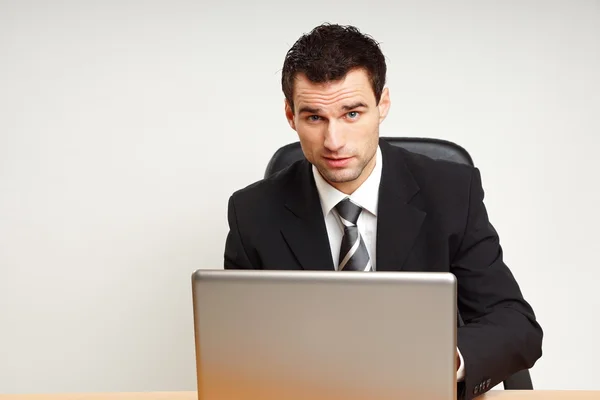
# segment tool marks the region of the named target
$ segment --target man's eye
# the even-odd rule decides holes
[[[318,121],[320,120],[320,116],[316,115],[312,115],[308,117],[309,121]]]
[[[352,111],[347,114],[347,116],[351,119],[356,119],[359,115],[360,114],[356,111]]]

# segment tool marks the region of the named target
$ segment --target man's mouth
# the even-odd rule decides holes
[[[347,166],[347,164],[351,161],[352,157],[324,157],[326,163],[329,167],[334,168],[339,168]]]

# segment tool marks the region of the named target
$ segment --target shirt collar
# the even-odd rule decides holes
[[[377,216],[378,197],[382,171],[382,164],[383,162],[379,145],[376,154],[376,162],[373,170],[369,176],[362,185],[349,196],[338,190],[332,186],[323,178],[314,165],[312,166],[312,170],[320,200],[323,214],[326,217],[333,208],[341,201],[348,197],[355,203],[372,214]]]

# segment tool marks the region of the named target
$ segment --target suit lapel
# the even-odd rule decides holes
[[[311,164],[304,160],[297,170],[296,176],[290,180],[285,192],[287,196],[285,204],[286,209],[281,227],[281,232],[288,246],[303,269],[310,270],[334,270],[334,265],[332,259],[330,246],[325,223],[319,198],[312,173]]]
[[[411,201],[420,189],[403,159],[401,150],[393,149],[391,145],[380,139],[380,147],[382,151],[383,165],[379,196],[377,221],[377,255],[376,270],[381,271],[393,271],[402,269],[418,235],[426,213],[412,205]]]

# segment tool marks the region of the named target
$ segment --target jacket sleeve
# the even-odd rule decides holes
[[[509,269],[504,263],[498,235],[489,221],[483,201],[484,196],[479,169],[473,169],[470,186],[468,215],[462,240],[451,266],[458,283],[458,308],[465,325],[458,328],[457,335],[458,346],[463,356],[465,364],[465,380],[459,383],[459,391],[466,400],[471,399],[485,392],[520,370],[531,368],[542,355],[542,341],[543,333],[531,307],[524,299],[518,285]]]
[[[246,252],[239,229],[234,197],[231,196],[228,203],[228,217],[229,231],[227,235],[224,254],[224,269],[255,269],[250,260]]]

